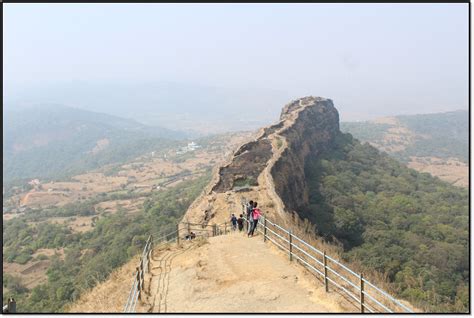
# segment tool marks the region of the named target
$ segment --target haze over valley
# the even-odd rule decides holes
[[[225,312],[388,312],[465,313],[470,311],[469,220],[468,4],[144,4],[4,4],[3,167],[3,305],[20,313]],[[231,213],[241,220],[242,230],[231,227]],[[259,203],[251,208],[242,208],[250,199]],[[345,280],[337,274],[354,275]],[[251,263],[255,274],[244,266]]]

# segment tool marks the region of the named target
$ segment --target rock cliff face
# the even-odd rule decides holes
[[[241,146],[233,155],[225,165],[219,168],[214,175],[211,183],[205,191],[189,208],[184,218],[193,222],[221,223],[227,221],[231,213],[241,214],[241,203],[250,199],[258,201],[259,205],[266,216],[278,222],[284,223],[290,223],[294,212],[298,213],[299,207],[304,206],[308,200],[308,192],[305,180],[304,169],[306,161],[309,156],[317,156],[331,146],[333,140],[339,132],[339,120],[338,113],[330,99],[309,96],[293,101],[283,108],[279,122],[274,125],[263,128],[259,131],[255,139]]]
[[[307,98],[292,103],[286,106],[282,112],[281,118],[290,117],[293,112],[299,112],[297,118],[289,128],[279,133],[283,137],[287,140],[288,145],[276,162],[270,171],[274,181],[275,190],[285,204],[286,209],[296,211],[308,202],[308,194],[305,180],[304,169],[308,156],[316,156],[330,147],[333,139],[339,132],[339,118],[338,113],[330,99]]]

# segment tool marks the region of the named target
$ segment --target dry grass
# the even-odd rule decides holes
[[[453,158],[446,160],[441,158],[431,157],[410,157],[411,160],[408,165],[409,168],[412,168],[420,172],[426,172],[438,177],[443,180],[448,182],[456,186],[463,187],[469,187],[469,169],[468,165],[460,161]]]
[[[137,255],[124,265],[111,273],[108,280],[98,285],[91,290],[86,292],[74,303],[65,308],[65,312],[76,313],[118,313],[122,312],[128,296],[133,280],[133,274],[137,265],[140,257]]]
[[[40,284],[47,282],[46,272],[51,262],[48,260],[44,260],[40,261],[30,261],[25,264],[11,263],[3,262],[3,273],[7,273],[14,276],[20,277],[21,281],[27,288],[31,289]]]
[[[20,216],[24,214],[25,213],[4,213],[3,216],[3,221],[5,221],[13,219]]]
[[[94,217],[98,218],[98,216],[75,216],[73,217],[54,217],[49,219],[48,222],[54,224],[65,224],[69,227],[72,232],[79,233],[83,233],[89,231],[93,229],[92,224],[92,220]]]
[[[95,209],[101,209],[105,212],[113,214],[117,212],[119,207],[123,208],[128,214],[135,213],[139,212],[141,209],[146,198],[136,198],[138,199],[118,200],[104,201],[99,203],[95,205]]]

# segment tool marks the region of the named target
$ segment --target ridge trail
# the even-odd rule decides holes
[[[207,242],[199,239],[191,242],[185,241],[179,249],[174,243],[169,248],[154,251],[151,266],[150,280],[148,284],[150,293],[142,308],[146,312],[184,312],[188,313],[201,312],[251,312],[357,312],[357,308],[349,304],[345,305],[341,296],[336,293],[325,293],[324,286],[298,264],[289,261],[282,252],[263,242],[261,234],[248,239],[246,234],[236,232],[228,235],[209,238]]]

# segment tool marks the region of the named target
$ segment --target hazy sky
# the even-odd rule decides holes
[[[177,81],[227,87],[275,89],[288,92],[291,96],[316,95],[332,98],[340,111],[342,119],[354,119],[391,114],[432,112],[468,108],[468,4],[193,4],[4,4],[3,19],[4,89],[46,81],[85,80]]]

